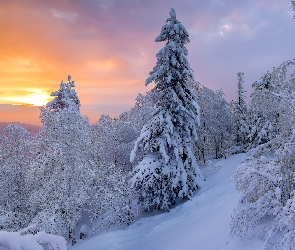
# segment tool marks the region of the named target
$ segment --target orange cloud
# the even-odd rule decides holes
[[[120,32],[111,35],[113,28],[109,30],[105,27],[107,23],[98,21],[88,16],[87,10],[78,7],[65,0],[52,5],[32,0],[25,5],[17,1],[1,3],[0,14],[0,91],[6,94],[0,94],[0,104],[45,105],[50,99],[50,93],[59,88],[59,84],[62,79],[66,80],[67,75],[71,74],[76,83],[76,90],[83,106],[91,105],[102,107],[108,104],[122,102],[121,107],[116,107],[117,111],[111,112],[119,114],[127,108],[131,107],[138,92],[145,92],[144,81],[149,69],[143,70],[144,74],[139,73],[147,64],[148,57],[144,55],[147,51],[143,45],[134,43],[126,47],[126,43],[122,43],[122,39],[115,38],[121,35]],[[139,66],[136,70],[132,68],[134,62]],[[99,114],[105,110],[95,110]],[[4,119],[1,112],[0,120]],[[105,21],[109,18],[105,16]]]

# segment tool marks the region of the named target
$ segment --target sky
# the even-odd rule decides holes
[[[115,117],[133,106],[138,93],[144,93],[152,88],[153,84],[145,88],[144,82],[156,62],[156,53],[166,44],[154,42],[169,15],[170,8],[174,8],[178,19],[186,28],[190,36],[190,43],[187,47],[189,53],[188,58],[196,81],[214,90],[222,89],[228,102],[236,98],[238,72],[244,72],[248,102],[251,91],[251,85],[267,71],[287,60],[295,58],[295,24],[291,1],[285,0],[116,0],[0,0],[0,122],[15,121],[40,125],[39,116],[39,107],[51,100],[50,93],[58,89],[61,80],[66,81],[69,73],[76,84],[76,90],[81,102],[81,113],[89,118],[91,124],[95,123],[103,112]]]

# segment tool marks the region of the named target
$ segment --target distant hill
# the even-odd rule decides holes
[[[30,124],[23,123],[17,122],[0,122],[0,134],[3,134],[4,132],[4,128],[10,124],[15,124],[24,128],[31,134],[33,135],[37,133],[40,129],[42,127]]]

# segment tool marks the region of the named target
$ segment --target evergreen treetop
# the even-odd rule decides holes
[[[74,107],[78,109],[79,110],[80,105],[81,107],[80,101],[74,88],[75,86],[74,81],[71,81],[71,77],[72,76],[68,75],[68,82],[66,83],[62,81],[60,85],[60,89],[51,93],[51,96],[55,97],[53,100],[48,103],[47,102],[46,108],[49,110],[54,110],[54,111],[68,107]]]

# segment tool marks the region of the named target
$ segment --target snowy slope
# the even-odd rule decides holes
[[[246,154],[232,155],[226,160],[223,159],[212,162],[216,166],[221,166],[221,168],[212,174],[207,168],[202,169],[204,174],[207,178],[200,190],[198,190],[192,200],[183,203],[175,207],[168,212],[142,218],[130,226],[123,229],[103,234],[84,241],[79,241],[71,250],[130,250],[177,250],[181,249],[188,250],[192,249],[209,250],[219,249],[234,250],[245,250],[258,249],[263,245],[255,239],[242,242],[237,238],[229,238],[231,212],[236,205],[240,196],[237,192],[234,184],[230,179],[231,174],[242,161],[246,158]]]

